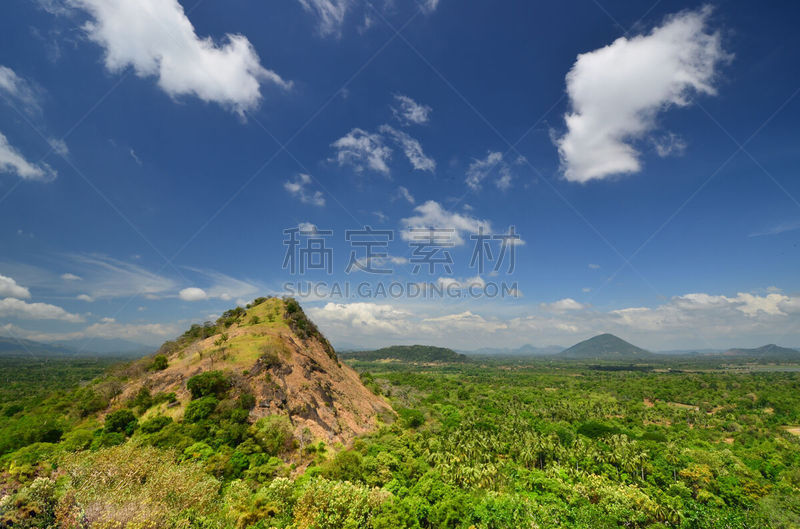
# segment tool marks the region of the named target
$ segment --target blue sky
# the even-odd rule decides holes
[[[450,297],[310,296],[303,303],[339,347],[421,342],[468,348],[572,343],[600,332],[613,332],[652,349],[800,343],[798,128],[800,97],[798,8],[735,3],[575,1],[551,4],[426,1],[292,0],[280,3],[144,1],[42,0],[5,3],[0,29],[0,334],[46,341],[119,337],[153,345],[254,296],[286,293],[286,283],[368,284],[370,292],[386,283],[450,285]],[[315,270],[301,276],[284,269],[286,229],[313,227],[334,232],[325,242],[333,251],[332,275]],[[519,235],[513,274],[470,268],[474,231],[505,233],[513,225]],[[416,273],[408,227],[453,229],[452,270]],[[367,225],[396,234],[377,261],[394,274],[344,273],[352,250],[344,233]],[[491,284],[515,285],[514,295],[499,297],[468,295]]]

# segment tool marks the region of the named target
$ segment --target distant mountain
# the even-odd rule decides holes
[[[402,346],[404,345],[396,345],[370,351],[353,351],[339,354],[344,359],[353,359],[367,361],[390,360],[396,360],[410,362],[462,362],[466,360],[466,356],[458,353],[448,348],[420,345]]]
[[[539,347],[527,344],[517,348],[483,348],[467,351],[465,350],[459,351],[468,355],[491,356],[545,356],[557,354],[564,350],[564,346],[554,345]]]
[[[158,347],[151,346],[119,338],[84,338],[82,339],[65,340],[53,345],[68,348],[79,352],[114,355],[143,355],[153,353]]]
[[[560,357],[574,359],[592,359],[599,360],[610,359],[608,360],[621,359],[630,360],[642,358],[651,358],[653,354],[622,339],[611,334],[601,334],[572,346],[559,354]]]
[[[76,351],[68,347],[9,337],[0,336],[0,355],[5,356],[19,356],[23,355],[46,356],[54,356],[75,355]]]
[[[103,338],[72,340],[63,341],[59,343],[46,343],[29,340],[0,336],[0,355],[9,356],[30,355],[47,357],[56,356],[92,356],[96,355],[121,356],[135,356],[149,354],[155,351],[155,347],[145,345],[121,339],[107,339]]]
[[[775,345],[776,344],[769,344],[756,348],[733,348],[721,353],[722,356],[745,357],[763,359],[788,360],[800,360],[800,351]]]

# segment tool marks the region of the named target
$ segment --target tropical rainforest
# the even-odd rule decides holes
[[[800,525],[800,370],[789,364],[680,363],[646,357],[638,363],[583,363],[579,360],[462,358],[449,362],[403,362],[393,350],[393,361],[340,358],[292,300],[265,300],[225,314],[218,322],[195,326],[153,356],[126,363],[77,358],[46,362],[26,357],[2,358],[0,368],[0,466],[0,527],[121,529],[416,528],[792,528]],[[327,435],[300,425],[319,419],[305,403],[295,408],[260,402],[265,399],[291,400],[291,387],[278,391],[290,355],[306,355],[303,343],[322,352],[314,364],[359,373],[350,384],[361,384],[375,401],[369,430]],[[244,367],[241,357],[253,336],[284,336],[289,353],[273,344],[247,352],[255,363]],[[318,367],[305,372],[309,383],[294,390],[312,392]],[[174,385],[175,391],[159,391],[155,380]],[[341,393],[334,387],[322,393],[335,402]],[[411,350],[415,360],[429,360],[417,347]],[[166,376],[180,366],[186,378]],[[275,389],[260,393],[254,384]]]

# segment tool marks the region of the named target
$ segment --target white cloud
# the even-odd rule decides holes
[[[28,299],[31,295],[29,289],[20,285],[18,285],[14,279],[0,274],[0,297],[8,297],[22,299]]]
[[[360,173],[368,169],[388,176],[390,172],[388,162],[391,158],[392,149],[384,144],[383,138],[380,134],[369,133],[359,128],[354,128],[348,134],[334,142],[331,146],[337,151],[336,160],[340,166],[351,165],[355,171]]]
[[[19,299],[8,297],[0,301],[0,317],[6,317],[37,320],[58,320],[70,322],[80,322],[84,319],[79,315],[69,313],[62,308],[54,305],[43,303],[28,303]]]
[[[26,112],[30,114],[37,114],[41,112],[37,90],[28,82],[19,76],[10,68],[0,65],[0,92],[19,103]]]
[[[284,188],[293,196],[297,198],[303,203],[311,204],[317,206],[324,206],[326,202],[322,192],[317,190],[312,193],[308,192],[307,187],[311,184],[312,180],[310,175],[304,173],[300,173],[292,180],[286,181],[284,184]]]
[[[437,229],[443,229],[452,230],[451,242],[457,245],[464,244],[463,233],[476,233],[482,228],[485,234],[491,232],[490,221],[478,219],[468,215],[449,211],[445,209],[437,202],[431,200],[414,208],[416,215],[401,220],[402,225],[408,229],[402,231],[401,235],[404,240],[414,240],[416,233],[408,230]]]
[[[540,306],[543,310],[556,313],[564,313],[570,311],[574,311],[581,310],[587,307],[587,306],[571,298],[566,298],[550,303],[541,303]]]
[[[565,117],[567,133],[556,140],[565,178],[570,181],[581,182],[641,171],[639,153],[632,144],[655,129],[657,115],[672,106],[687,106],[693,94],[715,94],[713,83],[718,64],[730,57],[722,50],[719,32],[709,32],[707,25],[710,7],[695,11],[684,11],[666,19],[663,25],[654,29],[648,34],[630,38],[622,37],[602,48],[580,55],[565,79],[572,109]]]
[[[485,159],[473,159],[468,168],[466,174],[466,184],[474,191],[481,190],[483,181],[491,174],[496,167],[497,170],[494,182],[497,187],[502,190],[510,189],[513,175],[510,165],[505,161],[501,152],[495,152],[489,151]]]
[[[788,222],[785,222],[774,225],[766,229],[749,234],[748,237],[758,237],[775,235],[800,230],[800,221],[792,221]]]
[[[54,180],[57,176],[57,172],[44,162],[34,163],[27,160],[17,149],[10,145],[5,135],[0,132],[0,173],[4,172],[15,174],[25,180],[48,182]]]
[[[119,323],[110,318],[103,318],[111,321],[103,321],[87,326],[84,330],[69,332],[45,332],[23,329],[11,324],[0,326],[0,330],[10,334],[32,340],[43,342],[59,342],[67,340],[78,340],[88,338],[117,338],[131,340],[140,343],[158,344],[169,338],[176,336],[181,330],[177,324],[150,323],[144,324],[127,324]]]
[[[391,109],[395,118],[404,125],[421,125],[429,122],[432,109],[430,106],[419,104],[411,98],[405,95],[397,94],[394,97],[397,106],[392,106]]]
[[[81,294],[77,296],[76,295],[76,299],[82,301],[91,303],[94,302],[94,298],[86,294]]]
[[[137,265],[127,263],[102,255],[72,255],[67,257],[74,265],[74,269],[79,270],[83,279],[75,288],[80,288],[79,292],[95,299],[126,297],[136,295],[153,296],[175,290],[177,286],[173,280],[151,272]]]
[[[342,27],[349,12],[353,11],[357,7],[363,7],[364,11],[363,18],[363,23],[358,29],[361,34],[374,25],[374,20],[372,10],[378,8],[371,4],[358,0],[297,0],[306,11],[316,18],[319,34],[324,37],[329,36],[340,37],[342,32]],[[434,12],[439,4],[439,0],[423,0],[418,6],[423,14],[428,15]],[[382,2],[384,11],[394,8],[394,0],[387,0]]]
[[[600,269],[600,265],[592,263],[589,263],[588,266],[589,269],[591,269],[595,270]]]
[[[179,292],[179,296],[181,300],[188,301],[197,301],[204,300],[208,299],[208,294],[202,289],[195,287],[190,287],[183,289]]]
[[[379,129],[381,133],[388,135],[401,146],[405,155],[415,170],[434,172],[436,167],[435,161],[424,154],[423,149],[419,141],[402,131],[397,130],[388,125],[382,125]]]
[[[429,14],[436,10],[438,6],[440,0],[423,0],[420,5],[423,12]]]
[[[357,329],[360,334],[380,334],[384,333],[397,334],[409,329],[403,324],[411,314],[386,304],[381,305],[372,303],[357,302],[344,304],[334,303],[328,303],[322,308],[311,308],[307,311],[313,320],[345,329]]]
[[[312,233],[316,233],[317,231],[317,227],[315,224],[308,222],[300,222],[298,225],[298,229],[302,232]]]
[[[199,38],[178,0],[68,0],[69,5],[88,11],[93,20],[83,25],[89,38],[105,49],[105,66],[110,71],[117,72],[131,65],[139,77],[157,77],[158,86],[172,97],[191,95],[204,101],[217,103],[240,114],[257,106],[261,98],[261,83],[266,81],[287,90],[291,85],[274,72],[263,67],[255,50],[247,38],[241,35],[227,34],[223,43],[217,43],[209,37]]]
[[[687,146],[686,142],[679,136],[671,132],[668,132],[663,135],[651,138],[651,140],[656,150],[656,152],[661,158],[676,155],[681,155],[684,153]]]
[[[60,276],[62,280],[67,281],[78,281],[82,280],[82,278],[74,274],[70,273],[65,273]]]
[[[330,303],[323,309],[313,309],[308,313],[334,341],[373,346],[387,345],[393,343],[425,343],[468,349],[483,347],[517,347],[526,343],[541,345],[557,343],[566,346],[600,333],[611,332],[651,350],[699,347],[750,347],[772,342],[795,347],[800,341],[800,297],[777,294],[763,295],[740,293],[735,296],[696,293],[676,296],[664,303],[651,307],[627,307],[601,311],[569,298],[538,306],[541,313],[491,317],[479,314],[475,309],[466,312],[450,311],[446,305],[416,304]],[[440,283],[462,288],[461,280],[443,278]],[[504,313],[491,308],[493,314]]]
[[[401,198],[405,199],[410,204],[415,204],[415,199],[407,188],[403,186],[399,186],[397,191],[397,195]]]
[[[298,0],[306,11],[317,17],[318,21],[318,28],[319,32],[322,36],[339,35],[347,12],[355,2],[352,0]]]

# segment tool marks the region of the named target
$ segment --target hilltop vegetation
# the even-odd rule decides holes
[[[418,362],[422,363],[437,362],[463,362],[468,358],[448,348],[420,345],[415,345],[407,346],[397,345],[369,351],[355,351],[342,354],[342,359],[351,359],[363,361],[393,360],[405,362]]]

